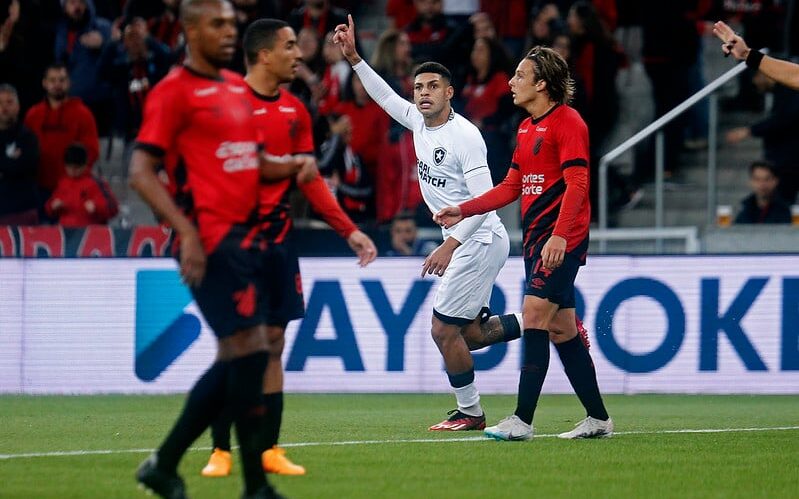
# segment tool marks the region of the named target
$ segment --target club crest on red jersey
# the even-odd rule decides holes
[[[538,137],[533,147],[533,154],[536,155],[539,153],[541,148],[543,144],[544,138],[542,137]]]

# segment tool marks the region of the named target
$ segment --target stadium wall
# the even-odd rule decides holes
[[[799,255],[770,256],[592,257],[578,276],[578,309],[590,332],[593,358],[605,393],[799,393]],[[186,289],[181,285],[172,259],[0,259],[0,393],[50,394],[77,393],[160,393],[185,391],[214,358],[214,339]],[[366,269],[357,268],[354,258],[308,258],[301,261],[307,316],[288,327],[285,354],[287,392],[445,392],[449,389],[438,352],[428,333],[436,279],[419,277],[421,258],[382,258]],[[475,352],[478,387],[485,393],[516,393],[521,344],[517,341]],[[491,303],[494,312],[520,311],[524,266],[519,258],[511,258],[499,276]],[[543,390],[549,393],[572,392],[553,348],[550,372]]]

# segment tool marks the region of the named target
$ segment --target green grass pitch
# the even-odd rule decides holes
[[[619,434],[608,440],[564,441],[551,436],[570,429],[582,417],[581,407],[574,396],[543,396],[535,418],[536,438],[529,442],[498,442],[481,439],[481,432],[433,433],[425,429],[443,418],[454,403],[450,395],[287,395],[282,438],[291,458],[309,469],[305,477],[272,477],[272,481],[288,498],[517,498],[526,497],[625,498],[630,497],[799,498],[799,396],[690,396],[650,395],[605,397]],[[132,479],[136,466],[160,441],[180,411],[183,396],[88,396],[62,397],[0,396],[0,498],[145,498]],[[192,498],[240,497],[238,455],[231,478],[209,479],[198,476],[209,453],[205,450],[190,450],[179,467]],[[508,396],[483,396],[489,425],[512,412],[516,398]],[[756,430],[688,433],[679,430],[756,428]],[[194,445],[209,447],[207,434]],[[74,455],[73,451],[111,451]]]

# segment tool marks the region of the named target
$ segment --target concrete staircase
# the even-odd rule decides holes
[[[737,145],[729,145],[724,142],[724,132],[733,127],[749,125],[762,118],[763,114],[744,112],[719,112],[717,163],[717,205],[732,205],[736,214],[741,199],[748,194],[748,167],[751,162],[762,157],[762,149],[759,139],[749,139]],[[695,226],[704,229],[708,219],[707,210],[707,149],[680,153],[680,169],[675,178],[668,181],[664,193],[664,222],[666,226]],[[618,82],[621,98],[621,116],[608,150],[624,141],[653,121],[654,115],[649,82],[642,65],[635,56],[640,45],[640,33],[634,32],[620,37],[633,61],[630,67],[619,74]],[[633,210],[619,212],[612,221],[616,227],[653,227],[655,222],[655,195],[654,184],[643,185],[643,199]],[[714,38],[706,37],[704,41],[705,82],[708,83],[731,68],[734,63],[722,57]],[[633,155],[629,153],[622,156],[615,165],[621,173],[630,173]],[[733,80],[722,88],[720,96],[734,95],[737,90],[737,82]]]

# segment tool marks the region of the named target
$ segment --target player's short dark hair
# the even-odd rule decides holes
[[[185,26],[195,23],[199,19],[201,7],[210,4],[219,4],[228,3],[228,0],[181,0],[180,5],[180,21]]]
[[[66,65],[62,62],[54,62],[47,65],[43,73],[43,75],[45,78],[50,71],[58,71],[65,70],[68,74],[68,69]]]
[[[550,99],[561,104],[566,104],[571,101],[574,94],[574,81],[571,77],[568,64],[562,56],[552,49],[547,47],[537,46],[528,52],[525,58],[533,62],[534,66],[534,82],[545,81],[547,85],[546,86]]]
[[[64,163],[68,165],[79,165],[83,166],[87,164],[88,160],[88,154],[85,147],[79,143],[71,143],[66,149],[64,155]]]
[[[243,36],[243,48],[245,56],[245,62],[252,65],[257,60],[258,54],[261,50],[268,49],[273,49],[277,31],[290,26],[287,22],[277,19],[268,18],[257,20],[248,26]]]
[[[432,73],[440,75],[444,79],[446,80],[448,84],[452,81],[452,75],[450,71],[443,65],[439,63],[435,62],[424,62],[418,66],[414,72],[414,78],[420,74],[425,73]]]
[[[749,172],[750,176],[753,174],[756,169],[765,169],[769,171],[773,175],[779,178],[778,172],[777,172],[774,164],[768,161],[764,160],[756,160],[750,164],[749,168]]]

